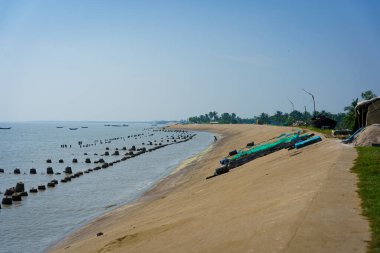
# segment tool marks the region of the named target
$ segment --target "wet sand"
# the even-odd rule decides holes
[[[186,162],[182,168],[160,182],[137,202],[114,210],[95,220],[52,248],[49,252],[289,252],[366,252],[366,241],[370,240],[369,225],[365,218],[361,215],[360,200],[356,192],[357,177],[350,170],[357,155],[354,148],[342,144],[336,139],[323,139],[323,141],[299,150],[283,150],[255,160],[233,170],[226,174],[207,180],[207,176],[212,175],[220,160],[231,150],[245,146],[249,142],[254,141],[258,143],[293,129],[282,127],[247,125],[177,125],[176,128],[216,132],[221,137],[209,150]],[[103,236],[97,236],[97,232],[102,232]]]

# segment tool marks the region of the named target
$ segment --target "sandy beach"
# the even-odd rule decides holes
[[[172,127],[194,130],[209,131],[219,135],[219,140],[203,153],[187,161],[174,173],[160,182],[136,202],[112,211],[95,220],[49,250],[49,252],[231,252],[365,252],[370,235],[368,222],[361,214],[360,200],[356,192],[357,177],[350,170],[357,155],[353,147],[341,144],[338,140],[323,138],[322,142],[297,150],[283,150],[255,160],[233,170],[226,174],[208,180],[204,178],[213,174],[221,159],[231,150],[243,147],[249,142],[259,143],[285,132],[290,132],[293,128],[253,125],[177,125]],[[100,231],[102,236],[96,236]]]

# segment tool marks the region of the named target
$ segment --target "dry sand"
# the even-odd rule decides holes
[[[259,142],[273,137],[281,133],[291,131],[291,128],[249,125],[188,125],[175,127],[209,131],[220,134],[222,138],[205,153],[187,162],[183,169],[163,180],[137,203],[117,209],[99,218],[51,249],[51,252],[246,252],[366,252],[366,242],[370,237],[368,222],[361,215],[360,201],[356,192],[357,177],[350,170],[357,155],[355,149],[334,139],[328,139],[300,150],[283,150],[255,160],[225,174],[205,181],[206,176],[212,175],[220,159],[232,149],[242,147],[251,141]],[[102,236],[96,237],[97,232],[104,232]]]
[[[372,146],[372,144],[380,144],[380,124],[375,124],[368,126],[359,133],[358,136],[356,136],[353,142],[353,145],[358,146]]]

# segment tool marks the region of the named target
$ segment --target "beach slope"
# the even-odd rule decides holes
[[[289,131],[293,128],[251,125],[177,125],[172,127],[194,130],[210,131],[216,133],[220,138],[207,152],[187,162],[183,169],[163,180],[154,188],[148,192],[137,202],[115,210],[95,220],[54,247],[48,252],[218,252],[366,252],[366,242],[370,237],[368,222],[361,215],[360,200],[356,192],[357,177],[350,170],[357,155],[354,148],[344,145],[333,139],[328,139],[300,150],[282,150],[250,162],[223,175],[207,180],[207,176],[212,175],[220,160],[231,150],[243,147],[249,142],[254,141],[258,143]],[[102,236],[96,236],[100,231]]]

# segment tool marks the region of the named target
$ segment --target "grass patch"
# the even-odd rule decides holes
[[[368,253],[380,253],[380,147],[357,147],[358,154],[359,154],[352,169],[353,172],[357,173],[359,180],[358,186],[359,190],[359,194],[362,200],[363,215],[367,216],[369,220],[372,234],[371,240],[368,246]]]
[[[310,130],[316,132],[329,136],[331,135],[331,131],[333,130],[329,129],[321,129],[313,127],[307,126],[299,126],[299,128],[304,129]]]

